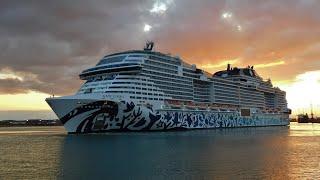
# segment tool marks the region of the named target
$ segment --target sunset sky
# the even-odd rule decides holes
[[[178,55],[186,61],[212,73],[219,70],[225,69],[228,62],[237,67],[253,65],[262,77],[272,79],[273,84],[286,91],[289,106],[296,113],[309,111],[311,103],[316,111],[320,111],[320,0],[209,0],[104,0],[98,1],[76,0],[51,0],[27,1],[1,0],[0,5],[0,110],[48,110],[49,106],[43,100],[51,94],[60,95],[68,95],[76,92],[82,83],[77,76],[83,70],[96,64],[101,57],[109,53],[132,49],[142,49],[146,40],[154,40],[156,51]]]

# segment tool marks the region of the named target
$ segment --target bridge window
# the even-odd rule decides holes
[[[114,57],[111,57],[102,59],[97,65],[108,64],[113,63],[120,62],[127,56],[118,56]]]

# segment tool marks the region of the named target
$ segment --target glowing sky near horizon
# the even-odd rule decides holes
[[[280,87],[287,92],[287,99],[289,106],[295,110],[294,114],[302,113],[306,113],[310,114],[310,108],[313,107],[313,111],[314,109],[316,115],[320,116],[320,103],[319,105],[320,99],[320,70],[318,71],[311,71],[301,74],[298,75],[292,83],[283,83],[279,82],[273,83],[276,85]]]

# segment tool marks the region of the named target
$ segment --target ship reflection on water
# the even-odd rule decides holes
[[[164,179],[191,178],[193,179],[233,177],[266,177],[273,176],[274,163],[281,163],[283,154],[288,148],[287,143],[282,141],[280,137],[288,137],[288,127],[272,127],[270,128],[245,128],[191,131],[179,132],[149,133],[136,133],[100,135],[70,136],[66,137],[64,144],[62,167],[64,169],[62,177],[72,178],[91,177],[98,178],[104,176],[113,179],[132,177],[135,179],[151,179],[156,178]],[[287,163],[282,163],[283,172],[279,171],[278,176],[287,177],[288,167]],[[276,150],[272,149],[277,146]]]
[[[133,177],[135,179],[175,179],[182,178],[201,179],[206,178],[210,179],[215,178],[248,178],[252,177],[263,178],[275,178],[320,177],[320,175],[317,170],[319,158],[315,156],[320,146],[319,142],[320,138],[320,125],[318,131],[313,133],[312,142],[309,142],[310,134],[309,135],[310,127],[305,126],[291,130],[287,127],[238,128],[229,129],[202,130],[179,132],[135,133],[122,133],[98,135],[68,136],[64,139],[62,162],[61,166],[63,170],[59,177],[74,178],[89,177],[93,178],[106,177],[113,179]]]
[[[320,149],[320,124],[303,124],[293,123],[288,127],[274,127],[242,128],[165,132],[143,133],[115,133],[80,135],[67,135],[61,130],[59,135],[55,128],[54,133],[44,134],[38,129],[30,129],[32,133],[23,133],[19,134],[17,128],[15,133],[0,133],[0,159],[2,164],[0,168],[0,179],[6,177],[14,177],[20,179],[40,178],[52,179],[56,178],[75,179],[129,179],[181,179],[244,178],[309,178],[320,179],[318,150]]]

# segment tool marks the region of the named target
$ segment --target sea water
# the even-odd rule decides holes
[[[237,128],[162,132],[107,133],[101,134],[75,135],[68,135],[62,127],[22,127],[0,128],[0,179],[227,179],[267,179],[271,178],[278,179],[299,179],[303,178],[314,179],[320,179],[320,124],[303,124],[291,123],[291,126],[277,127]]]

